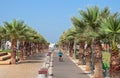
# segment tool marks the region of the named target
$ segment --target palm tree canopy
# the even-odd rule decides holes
[[[109,17],[103,21],[101,25],[102,29],[107,33],[105,34],[112,34],[110,35],[116,34],[120,34],[120,18],[117,18]]]
[[[115,17],[111,16],[107,18],[102,21],[100,30],[104,32],[105,32],[106,35],[111,39],[112,39],[112,47],[114,50],[117,46],[117,39],[119,38],[120,32],[120,17]]]
[[[6,36],[7,36],[12,39],[19,39],[20,35],[26,32],[23,32],[26,26],[25,25],[23,21],[20,21],[14,20],[10,23],[8,22],[4,22],[3,32],[4,30],[6,32]]]

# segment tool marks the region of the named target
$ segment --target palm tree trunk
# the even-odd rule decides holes
[[[92,78],[104,78],[103,73],[102,64],[101,66],[102,62],[98,61],[100,62],[96,62],[95,64],[94,77]]]
[[[66,42],[65,49],[65,53],[67,53],[67,49],[68,45]]]
[[[35,49],[36,51],[35,47],[35,43],[33,43],[32,50],[33,50],[33,54],[35,54]]]
[[[120,78],[120,59],[118,49],[117,51],[113,51],[112,50],[111,55],[110,62],[111,60],[110,65],[110,78]]]
[[[39,48],[40,44],[39,42],[38,45],[38,51],[40,54],[40,46]]]
[[[42,46],[40,42],[38,48],[39,46],[39,51],[41,54],[41,46]]]
[[[12,39],[12,43],[11,54],[11,64],[16,64],[16,42],[18,42],[14,39],[13,41]]]
[[[68,53],[69,56],[70,54],[70,43],[69,41],[67,49]]]
[[[30,53],[32,56],[33,52],[33,44],[34,43],[30,42]]]
[[[79,57],[78,65],[83,65],[84,52],[84,42],[81,42],[80,45],[79,54],[78,59]]]
[[[94,46],[94,61],[95,67],[94,74],[94,78],[104,78],[103,74],[102,63],[102,54],[101,50],[100,41],[95,41]]]
[[[92,50],[90,45],[88,45],[86,49],[86,71],[90,71],[91,69],[91,60]]]
[[[2,49],[2,43],[0,38],[0,46],[1,44],[0,49]]]
[[[73,57],[73,47],[74,43],[72,41],[70,44],[70,57]]]
[[[20,52],[19,53],[20,57],[20,61],[24,60],[23,59],[23,47],[24,49],[23,45],[23,41],[21,41],[20,44]]]
[[[23,58],[26,59],[27,57],[27,42],[24,42],[24,47]]]

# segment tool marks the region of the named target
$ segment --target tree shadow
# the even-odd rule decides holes
[[[18,64],[22,64],[31,63],[41,63],[45,61],[42,60],[25,60],[23,61],[18,63]]]
[[[18,64],[31,63],[40,63],[44,62],[45,54],[34,54],[29,56],[26,58],[27,59],[20,62],[18,62]]]

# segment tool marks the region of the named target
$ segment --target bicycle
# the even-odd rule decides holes
[[[59,61],[63,61],[63,58],[61,57],[59,57]]]

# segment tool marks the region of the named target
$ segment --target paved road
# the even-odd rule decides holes
[[[59,62],[58,59],[57,52],[54,53],[54,56],[53,60],[54,58],[53,66],[54,64],[53,70],[53,74],[54,74],[53,78],[90,78],[89,75],[88,77],[86,73],[85,73],[72,62],[65,54],[63,57],[64,61],[63,62]]]

